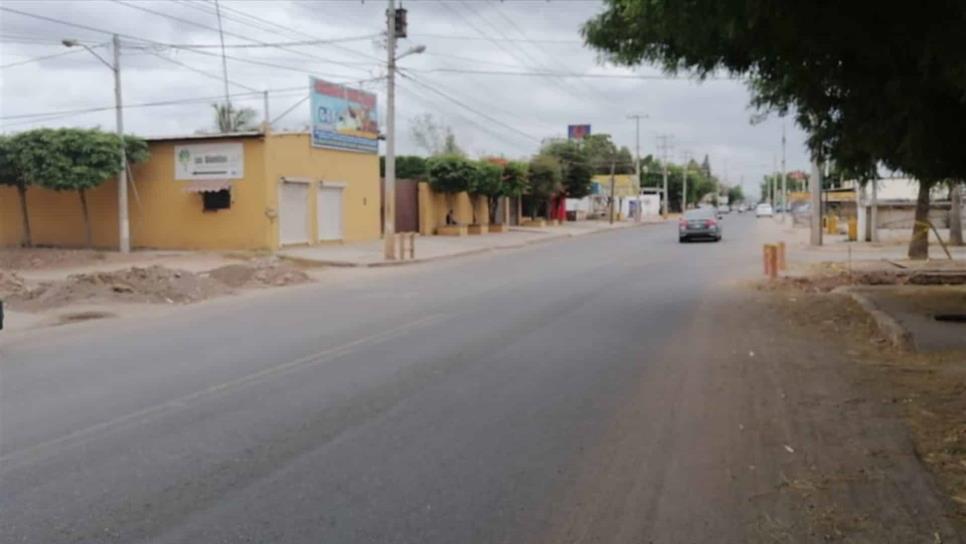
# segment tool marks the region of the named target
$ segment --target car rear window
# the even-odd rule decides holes
[[[696,219],[705,219],[709,218],[713,216],[713,211],[709,209],[695,209],[693,210],[689,210],[684,214],[684,218],[689,220]]]

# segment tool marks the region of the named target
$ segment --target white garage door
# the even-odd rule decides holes
[[[280,186],[279,203],[280,243],[284,245],[309,243],[310,239],[308,213],[308,196],[309,185],[305,183],[283,182]]]
[[[343,196],[341,187],[324,186],[320,185],[318,189],[317,202],[317,218],[319,241],[341,240],[343,238],[342,219],[342,204]]]

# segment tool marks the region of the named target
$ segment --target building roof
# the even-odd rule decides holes
[[[246,132],[222,133],[198,134],[168,136],[146,137],[144,141],[151,142],[177,141],[184,140],[214,140],[227,139],[250,138],[261,137],[265,135],[260,131],[244,131]]]

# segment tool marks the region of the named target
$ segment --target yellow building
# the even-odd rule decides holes
[[[623,197],[634,196],[640,194],[640,188],[633,175],[625,174],[616,174],[613,176],[614,186],[614,196],[619,197]],[[611,175],[594,175],[592,178],[592,191],[594,195],[610,196],[611,186]]]
[[[175,249],[275,249],[287,245],[373,240],[380,237],[379,155],[311,147],[309,133],[240,133],[149,139],[150,159],[133,167],[128,196],[132,247],[142,248]],[[28,188],[28,208],[34,244],[64,247],[83,247],[85,242],[81,206],[76,192],[57,192],[37,187]],[[117,248],[117,180],[110,180],[87,194],[95,247]],[[21,215],[18,195],[13,187],[0,186],[0,246],[15,246],[21,241]]]

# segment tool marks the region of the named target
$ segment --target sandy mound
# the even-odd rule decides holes
[[[144,268],[135,267],[121,271],[71,275],[63,281],[45,283],[32,290],[10,299],[12,304],[26,310],[40,310],[78,302],[103,302],[112,301],[154,303],[189,303],[224,294],[230,293],[231,289],[220,282],[185,271],[168,269],[160,266],[152,266]]]
[[[233,288],[249,287],[294,285],[311,281],[308,275],[291,264],[272,259],[268,260],[253,261],[248,263],[227,265],[208,271],[207,276]]]
[[[22,295],[29,290],[24,280],[15,273],[7,271],[0,270],[0,298]]]

